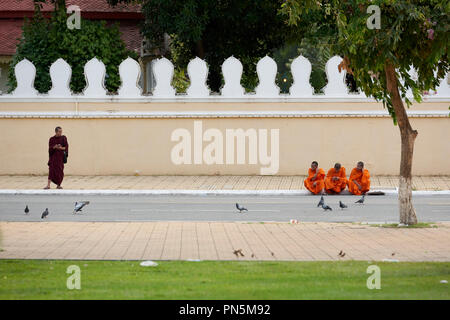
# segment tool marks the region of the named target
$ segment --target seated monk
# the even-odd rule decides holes
[[[325,188],[326,192],[331,194],[338,193],[339,193],[346,188],[347,182],[346,176],[346,172],[344,167],[343,166],[342,168],[340,163],[336,163],[333,168],[330,169],[327,174],[325,181]]]
[[[348,187],[350,192],[355,195],[359,195],[364,194],[369,191],[370,187],[370,175],[368,170],[364,168],[364,163],[361,161],[359,161],[356,167],[351,172],[348,182]]]
[[[308,171],[308,177],[304,180],[304,184],[307,189],[314,194],[318,194],[323,192],[322,191],[324,187],[324,181],[325,173],[323,169],[322,168],[318,168],[318,162],[316,161],[311,162],[311,167]]]

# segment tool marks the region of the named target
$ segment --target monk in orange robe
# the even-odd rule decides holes
[[[324,187],[324,181],[325,173],[323,169],[322,168],[318,168],[318,162],[316,161],[311,162],[311,167],[308,171],[308,177],[304,180],[304,184],[307,189],[314,194],[318,194],[323,192],[322,191]]]
[[[348,187],[350,192],[355,195],[360,195],[364,194],[369,191],[370,187],[370,175],[368,170],[364,168],[364,163],[361,161],[359,161],[356,166],[351,172],[348,182]]]
[[[339,193],[346,188],[347,182],[346,176],[346,172],[344,167],[342,167],[340,163],[336,163],[333,168],[330,169],[327,174],[325,181],[325,188],[326,192],[331,194],[338,193]]]

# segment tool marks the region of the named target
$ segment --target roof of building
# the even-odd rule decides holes
[[[141,12],[141,5],[137,4],[118,4],[112,8],[107,2],[107,0],[66,0],[66,5],[76,5],[80,7],[81,11],[92,12]],[[2,0],[0,3],[0,11],[34,11],[34,4],[33,0]],[[50,4],[43,4],[42,11],[53,11],[54,6]]]
[[[14,54],[16,51],[16,47],[19,41],[18,38],[20,38],[22,33],[22,29],[23,21],[16,19],[10,19],[6,20],[0,19],[0,55],[5,55],[9,56]]]
[[[69,6],[73,4],[79,6],[83,17],[87,19],[101,19],[109,21],[121,20],[120,25],[121,36],[125,43],[128,49],[138,52],[140,49],[142,37],[140,33],[138,23],[131,20],[142,19],[141,9],[141,5],[132,5],[118,4],[117,6],[111,7],[106,0],[66,0],[66,5]],[[3,55],[9,56],[14,55],[18,41],[22,34],[23,18],[32,16],[34,11],[34,4],[33,0],[0,0],[0,56]],[[43,4],[42,11],[49,12],[53,10],[53,5],[49,4]]]

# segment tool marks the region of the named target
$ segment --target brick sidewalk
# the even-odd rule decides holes
[[[180,189],[189,190],[304,190],[303,180],[306,176],[66,176],[63,183],[64,189],[89,190],[122,190],[126,189],[137,190],[182,190]],[[0,189],[42,189],[46,184],[47,176],[0,176]],[[413,176],[413,190],[428,190],[432,191],[445,190],[450,190],[450,176]],[[398,187],[398,177],[392,176],[375,176],[371,178],[371,189],[393,189]]]
[[[284,223],[151,222],[0,222],[0,229],[2,237],[0,258],[29,259],[82,259],[105,260],[183,260],[187,259],[218,260],[285,260],[289,261],[356,260],[379,261],[385,259],[396,259],[400,261],[450,261],[450,223],[440,223],[437,228],[397,229],[376,227],[349,223],[302,223],[294,225]],[[243,257],[237,257],[232,252],[237,249],[242,249]],[[342,249],[346,255],[342,258],[337,255]]]

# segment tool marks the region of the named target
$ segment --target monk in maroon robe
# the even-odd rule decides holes
[[[61,184],[63,180],[64,176],[64,152],[68,157],[68,144],[67,139],[62,133],[61,127],[55,127],[55,135],[49,139],[49,159],[48,164],[49,168],[48,185],[43,189],[50,189],[50,183],[52,182],[57,185],[57,189],[62,189]]]

